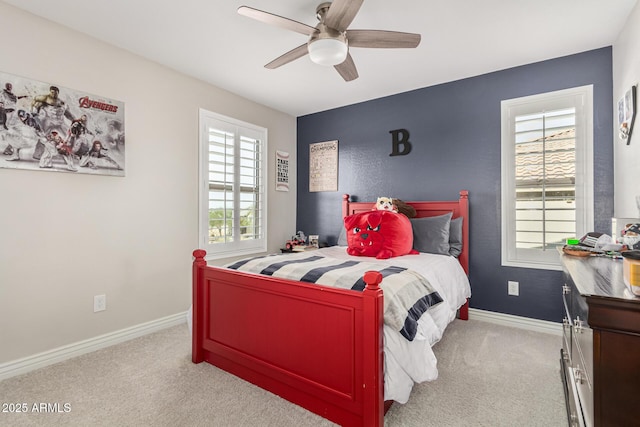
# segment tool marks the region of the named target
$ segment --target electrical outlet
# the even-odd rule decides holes
[[[106,295],[102,294],[104,295],[98,295],[94,296],[94,312],[97,312],[106,310]]]
[[[519,296],[519,282],[513,281],[508,281],[508,295],[517,296]]]

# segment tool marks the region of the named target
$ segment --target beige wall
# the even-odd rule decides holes
[[[269,222],[269,251],[275,251],[295,230],[295,158],[292,163],[291,192],[275,192],[273,180],[275,149],[287,151],[295,156],[296,121],[294,117],[265,107],[83,35],[39,18],[0,2],[1,71],[125,102],[126,146],[126,177],[0,169],[0,364],[48,350],[182,312],[189,308],[191,295],[190,283],[191,253],[197,246],[198,109],[202,108],[268,128],[269,142],[269,216],[279,220]],[[93,314],[93,295],[107,294],[107,311]]]
[[[614,129],[614,156],[615,180],[614,213],[616,217],[631,218],[640,218],[639,208],[636,204],[635,197],[640,195],[640,117],[637,117],[630,145],[627,145],[619,139],[617,129]],[[626,24],[613,46],[613,77],[614,83],[613,87],[614,103],[614,123],[617,123],[616,103],[631,86],[640,84],[640,3],[638,3],[630,15]],[[640,102],[636,102],[636,109],[640,106]],[[640,96],[640,88],[638,88],[637,96]]]

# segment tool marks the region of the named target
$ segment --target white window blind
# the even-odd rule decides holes
[[[265,188],[266,160],[266,129],[201,110],[201,181],[200,226],[201,244],[213,258],[266,251],[266,192]]]
[[[563,245],[567,238],[575,237],[576,228],[575,181],[575,108],[517,116],[515,120],[515,140],[516,234],[515,238],[516,248],[535,248],[543,250],[551,250]]]
[[[580,237],[591,230],[593,222],[592,121],[591,86],[504,101],[502,105],[503,135],[502,140],[502,197],[503,233],[502,265],[536,268],[560,269],[558,247],[563,245],[569,237]]]

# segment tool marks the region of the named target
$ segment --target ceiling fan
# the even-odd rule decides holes
[[[314,27],[283,17],[246,6],[238,7],[238,13],[256,20],[309,36],[308,42],[289,51],[265,65],[265,68],[274,69],[293,61],[307,54],[314,63],[334,67],[346,82],[358,79],[358,73],[354,62],[349,52],[349,47],[374,48],[414,48],[419,45],[421,38],[420,34],[380,30],[349,30],[348,28],[358,12],[364,0],[335,0],[331,2],[323,2],[316,7],[316,17],[320,22]]]

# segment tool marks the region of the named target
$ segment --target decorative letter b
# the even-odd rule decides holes
[[[390,156],[406,155],[410,153],[412,147],[409,141],[409,132],[405,129],[399,129],[388,132],[392,134],[392,152]]]

